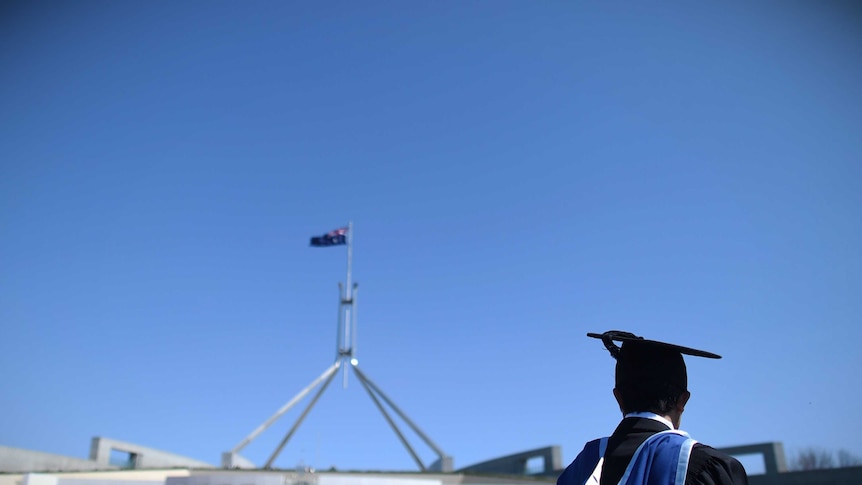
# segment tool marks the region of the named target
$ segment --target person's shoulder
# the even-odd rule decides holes
[[[689,461],[688,477],[700,477],[693,483],[740,484],[747,484],[747,475],[743,466],[737,459],[710,446],[698,442],[692,449]]]
[[[583,483],[591,474],[597,465],[601,457],[601,441],[607,438],[599,438],[586,443],[584,448],[559,476],[557,480],[557,485],[578,485]]]
[[[602,438],[599,438],[586,442],[582,450],[577,457],[584,456],[591,456],[595,455],[597,458],[600,457],[603,451],[602,446],[602,441],[606,441],[608,440],[607,436]]]
[[[712,457],[717,458],[723,459],[736,460],[733,457],[710,446],[700,442],[697,442],[694,446],[692,450],[692,454],[701,454]]]

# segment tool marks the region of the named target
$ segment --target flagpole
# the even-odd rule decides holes
[[[353,226],[352,221],[348,223],[347,240],[347,272],[346,281],[347,295],[347,299],[350,300],[352,295],[351,288],[352,245],[353,235]]]
[[[348,228],[348,271],[347,282],[348,286],[351,314],[350,342],[348,343],[350,351],[351,363],[355,361],[357,326],[357,317],[358,313],[356,305],[356,300],[358,289],[358,283],[351,283],[352,271],[351,273],[352,259],[353,225],[352,221],[349,221]],[[345,369],[345,383],[347,372]]]
[[[314,247],[325,247],[347,244],[347,262],[346,289],[339,281],[339,326],[336,333],[337,345],[336,362],[315,380],[229,452],[222,453],[222,466],[226,468],[243,467],[251,463],[237,454],[247,445],[270,426],[321,383],[322,385],[290,430],[264,465],[264,469],[270,469],[278,456],[325,391],[337,373],[338,368],[348,360],[358,379],[422,471],[427,469],[406,439],[381,402],[380,398],[430,447],[436,452],[439,458],[430,468],[446,472],[453,471],[452,458],[446,455],[393,403],[384,392],[360,370],[356,358],[356,341],[358,284],[352,282],[352,257],[353,225],[351,220],[346,228],[341,227],[322,236],[311,237],[310,245]],[[347,365],[344,365],[344,386],[347,387]]]
[[[347,238],[347,271],[346,278],[345,299],[346,305],[344,317],[344,333],[342,345],[347,348],[341,350],[347,350],[347,357],[352,357],[352,348],[349,347],[351,340],[351,333],[353,330],[351,327],[351,310],[353,306],[353,294],[351,281],[352,271],[352,255],[353,225],[351,220],[348,225]],[[344,366],[343,375],[343,388],[347,388],[347,381],[348,377],[347,366]]]

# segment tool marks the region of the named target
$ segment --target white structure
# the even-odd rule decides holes
[[[9,473],[43,472],[73,472],[93,470],[108,470],[181,467],[186,468],[217,468],[211,464],[183,456],[130,443],[101,437],[92,437],[89,459],[85,459],[59,455],[23,449],[0,446],[0,472]],[[120,464],[111,462],[111,452],[120,452],[128,457],[125,463]]]
[[[66,471],[73,470],[77,471],[115,469],[120,467],[110,466],[104,466],[92,460],[17,448],[0,446],[0,473],[21,473],[37,471]]]
[[[134,470],[70,473],[0,474],[0,485],[457,485],[461,484],[482,485],[532,485],[555,482],[555,477],[544,477],[484,476],[454,473],[402,473],[324,472],[302,471],[222,470],[173,469],[169,470]]]
[[[356,357],[356,299],[358,291],[358,283],[351,284],[353,227],[352,222],[346,227],[331,232],[323,238],[346,237],[347,251],[347,267],[346,286],[339,285],[339,307],[338,326],[336,335],[337,345],[335,362],[314,380],[228,452],[222,454],[222,466],[227,469],[246,468],[255,468],[253,463],[239,455],[244,448],[319,385],[320,387],[316,393],[264,465],[263,469],[271,469],[275,460],[329,385],[340,367],[344,366],[344,386],[347,386],[347,369],[352,368],[359,381],[414,460],[421,471],[429,470],[446,472],[453,470],[453,458],[447,455],[401,410],[392,401],[366,374],[359,369]],[[388,412],[382,403],[389,406],[438,456],[438,460],[426,467]]]
[[[130,443],[99,437],[94,437],[91,442],[90,459],[100,465],[102,469],[110,467],[111,453],[115,451],[128,454],[128,468],[141,469],[148,469],[178,467],[209,468],[214,468],[211,464],[183,456]]]

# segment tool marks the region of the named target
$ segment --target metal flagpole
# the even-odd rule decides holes
[[[342,343],[345,352],[343,358],[348,358],[352,357],[352,348],[350,347],[352,326],[351,315],[351,310],[353,306],[351,277],[352,275],[352,255],[353,225],[351,220],[348,225],[347,238],[347,269],[345,291],[345,297],[342,306],[345,306],[343,323],[344,331]],[[343,370],[343,388],[347,389],[348,372],[347,365]]]
[[[312,238],[312,246],[328,246],[342,243],[340,237],[346,236],[347,254],[346,285],[339,284],[339,302],[338,325],[336,336],[337,350],[335,362],[319,376],[231,450],[222,454],[222,464],[225,468],[255,466],[238,454],[253,440],[310,393],[316,386],[321,385],[305,409],[265,463],[264,468],[269,469],[321,397],[337,373],[339,367],[347,361],[354,370],[359,381],[422,472],[427,469],[384,405],[385,403],[423,441],[438,455],[439,460],[428,468],[444,471],[452,471],[452,458],[446,455],[371,379],[360,370],[356,359],[357,337],[357,308],[358,284],[352,281],[353,225],[351,220],[346,229],[342,227],[319,238]],[[343,387],[347,387],[348,371],[345,365],[343,376]]]
[[[347,266],[346,287],[348,288],[347,295],[348,299],[350,299],[351,293],[350,289],[351,287],[351,277],[352,251],[353,229],[352,221],[350,221],[348,225],[347,238]]]
[[[338,309],[337,325],[336,340],[336,362],[340,362],[342,359],[342,335],[344,332],[344,328],[343,317],[344,313],[343,309],[344,303],[344,291],[341,281],[338,284],[338,296],[339,300]]]
[[[351,337],[352,335],[350,358],[351,356],[350,363],[355,365],[359,362],[356,360],[357,346],[357,328],[358,309],[357,305],[358,291],[358,283],[353,283],[353,293],[351,294],[352,320]]]

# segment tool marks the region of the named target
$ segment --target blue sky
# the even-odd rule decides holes
[[[862,47],[858,9],[848,3],[780,2],[661,6],[565,2],[86,2],[8,2],[0,16],[0,363],[0,444],[84,457],[95,434],[169,450],[213,463],[332,363],[335,346],[337,283],[345,278],[345,248],[309,249],[307,239],[354,221],[354,278],[360,283],[358,353],[361,368],[460,466],[531,448],[559,444],[568,463],[586,440],[608,434],[620,418],[611,394],[613,361],[585,332],[620,329],[722,353],[722,361],[689,361],[691,399],[682,425],[700,441],[719,447],[781,440],[790,455],[807,446],[862,455],[858,384],[862,277],[862,140]],[[347,389],[333,384],[275,464],[347,469],[414,469],[413,462],[353,377]],[[262,464],[298,415],[295,409],[245,450],[244,455]],[[434,455],[411,436],[426,462]]]

